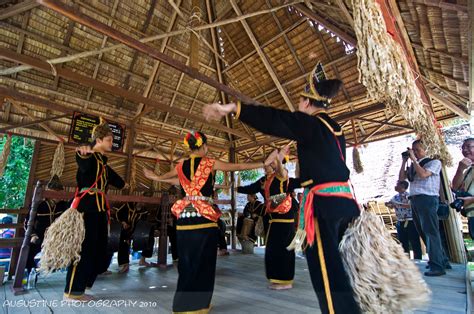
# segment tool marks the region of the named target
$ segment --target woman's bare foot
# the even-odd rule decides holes
[[[66,301],[71,301],[71,302],[75,301],[82,302],[86,302],[94,300],[94,298],[93,296],[88,294],[84,294],[80,296],[66,294],[63,296],[63,300]]]
[[[218,256],[225,256],[229,255],[229,252],[225,249],[223,250],[218,250]]]
[[[267,288],[274,290],[285,290],[292,289],[292,284],[279,284],[273,283]]]
[[[138,265],[141,266],[150,267],[151,265],[150,263],[146,262],[145,258],[142,257],[139,262]]]
[[[119,270],[118,273],[123,274],[121,273],[125,273],[129,271],[129,264],[124,264],[122,265],[121,265]]]

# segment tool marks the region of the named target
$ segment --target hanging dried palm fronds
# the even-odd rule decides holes
[[[352,153],[353,163],[354,171],[355,169],[356,173],[362,173],[363,171],[363,167],[359,151],[357,146],[354,146],[353,149]]]
[[[157,181],[153,181],[152,183],[153,189],[154,191],[158,191],[161,190],[161,182]],[[156,175],[160,175],[160,164],[158,159],[157,158],[155,165],[154,172]]]
[[[8,135],[2,151],[2,153],[0,156],[0,177],[2,177],[6,168],[9,155],[10,154],[12,137],[11,135]]]
[[[131,168],[131,173],[129,185],[130,185],[130,192],[131,192],[135,191],[137,186],[136,175],[136,158],[132,157]]]
[[[85,237],[85,230],[83,216],[77,209],[69,208],[54,221],[46,231],[44,240],[42,244],[42,254],[40,262],[40,271],[47,274],[55,270],[67,267],[71,264],[76,265],[80,260],[81,247]]]
[[[385,103],[390,111],[403,117],[424,140],[428,154],[433,155],[438,155],[446,164],[450,165],[452,161],[440,132],[435,121],[426,108],[416,84],[416,80],[403,49],[387,32],[386,25],[380,8],[375,0],[352,0],[352,6],[354,10],[354,28],[357,39],[357,50],[359,74],[359,81],[366,86],[369,96],[374,99]]]
[[[364,211],[346,231],[339,247],[345,268],[350,279],[356,299],[364,313],[400,313],[423,307],[429,300],[431,292],[422,277],[417,267],[405,254],[401,246],[391,236],[380,219],[373,213]]]
[[[54,155],[51,170],[50,172],[52,178],[56,175],[59,179],[62,176],[65,164],[64,143],[60,141],[57,146]]]

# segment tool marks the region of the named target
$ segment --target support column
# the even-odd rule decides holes
[[[231,171],[233,172],[230,172],[230,180],[231,202],[231,214],[232,218],[231,239],[232,239],[231,243],[231,247],[232,249],[236,249],[236,229],[235,224],[236,218],[235,220],[236,214],[236,200],[235,179],[235,172]],[[236,161],[236,156],[235,149],[236,148],[232,147],[229,150],[229,162],[231,163],[235,163]]]

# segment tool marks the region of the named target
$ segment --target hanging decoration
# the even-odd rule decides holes
[[[6,168],[9,155],[10,154],[12,137],[9,133],[7,136],[7,138],[3,148],[2,152],[0,156],[0,177],[2,177]]]
[[[59,179],[62,176],[65,165],[65,161],[64,142],[60,141],[57,146],[54,155],[50,173],[52,178],[56,175]]]

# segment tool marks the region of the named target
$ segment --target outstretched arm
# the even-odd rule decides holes
[[[152,171],[146,168],[144,168],[144,173],[145,177],[154,181],[158,181],[165,182],[167,181],[166,180],[172,179],[178,176],[177,172],[175,168],[173,168],[168,172],[162,175],[157,175]],[[166,182],[168,183],[170,183],[171,182]]]
[[[218,103],[210,104],[203,107],[203,112],[206,119],[219,119],[228,114],[235,114],[235,118],[240,120],[260,131],[264,133],[280,137],[299,141],[303,141],[308,131],[305,127],[301,120],[304,114],[296,112],[291,112],[264,106],[248,105],[239,103],[231,103],[223,105]]]

